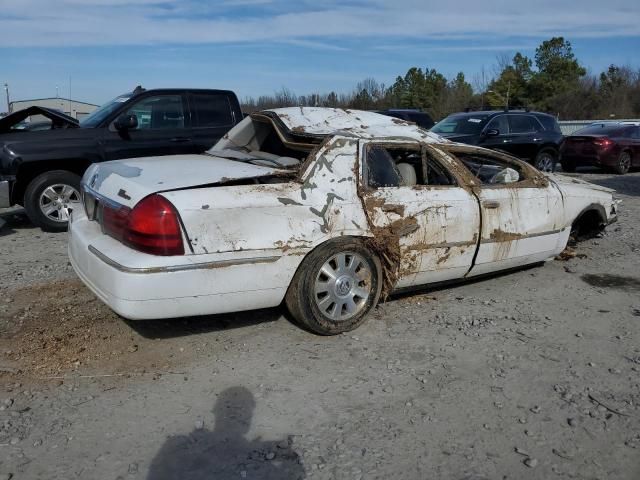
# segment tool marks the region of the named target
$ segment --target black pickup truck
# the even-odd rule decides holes
[[[203,153],[243,118],[238,99],[233,92],[225,90],[185,89],[160,89],[146,90],[138,86],[134,91],[119,96],[99,108],[80,122],[57,111],[39,107],[32,107],[0,119],[0,208],[22,204],[33,223],[47,231],[65,231],[70,211],[81,206],[79,183],[82,175],[91,163],[124,158],[195,153]],[[47,118],[51,125],[47,130],[31,130],[22,122],[26,117],[36,115]]]

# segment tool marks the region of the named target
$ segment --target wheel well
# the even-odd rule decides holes
[[[19,168],[16,176],[17,180],[12,192],[12,203],[17,204],[22,204],[25,191],[30,182],[39,175],[46,172],[56,170],[66,170],[75,173],[81,177],[92,162],[84,159],[74,159],[72,160],[66,160],[31,162],[22,164]]]
[[[558,159],[559,150],[558,147],[552,144],[546,144],[541,147],[538,152],[537,155],[541,153],[547,152],[551,153]]]
[[[606,225],[606,217],[603,206],[597,205],[592,205],[581,212],[581,213],[572,224],[572,235],[577,240],[590,238],[603,231]]]

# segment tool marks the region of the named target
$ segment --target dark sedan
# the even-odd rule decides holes
[[[561,148],[561,163],[564,171],[574,171],[577,166],[590,165],[612,170],[619,174],[625,174],[633,167],[640,167],[640,123],[610,122],[601,122],[592,124],[566,137]]]

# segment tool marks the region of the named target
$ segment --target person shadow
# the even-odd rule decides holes
[[[213,409],[215,420],[214,429],[197,428],[188,435],[169,436],[152,461],[146,480],[204,480],[249,479],[282,479],[293,480],[306,478],[298,454],[292,449],[292,440],[291,436],[281,441],[262,441],[259,437],[253,440],[248,440],[247,435],[250,429],[256,404],[252,393],[244,387],[232,387],[221,393]]]

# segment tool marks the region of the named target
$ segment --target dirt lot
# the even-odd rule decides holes
[[[377,309],[370,321],[354,333],[332,338],[315,337],[291,324],[280,309],[186,320],[133,323],[119,319],[82,286],[67,263],[65,234],[47,234],[31,227],[20,209],[0,212],[7,224],[0,233],[0,479],[166,479],[170,478],[451,479],[640,479],[640,172],[622,177],[581,172],[580,178],[618,189],[623,205],[619,223],[609,228],[604,237],[581,243],[572,259],[464,285],[392,298]]]

